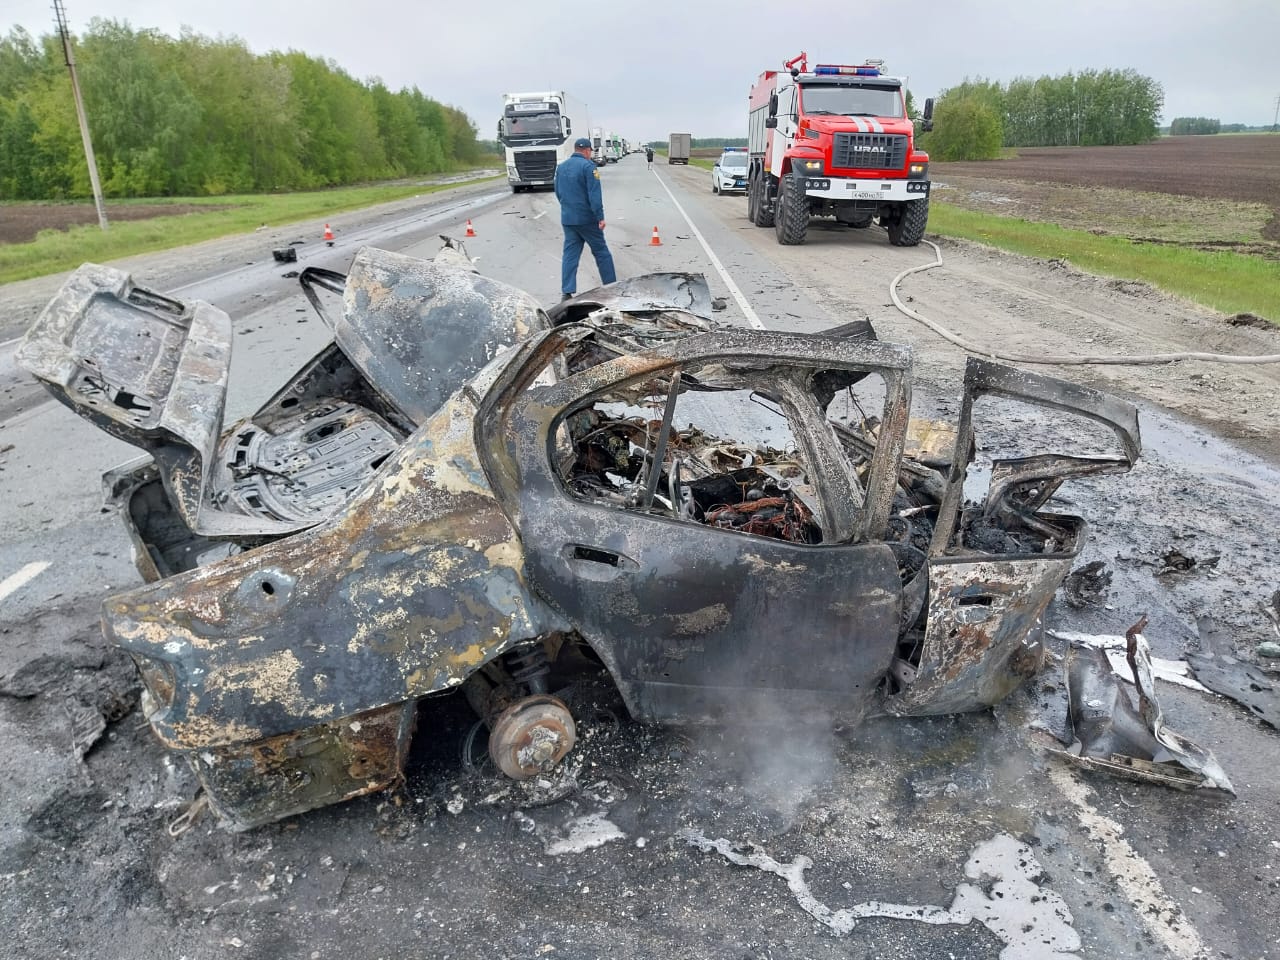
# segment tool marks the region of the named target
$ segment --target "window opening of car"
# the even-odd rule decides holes
[[[564,417],[574,456],[556,458],[564,487],[578,499],[735,532],[815,545],[824,541],[821,502],[791,420],[799,414],[770,376],[744,377],[715,364],[688,365],[677,371],[603,395]]]

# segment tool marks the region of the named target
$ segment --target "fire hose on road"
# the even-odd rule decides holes
[[[936,268],[943,263],[940,247],[931,241],[922,240],[934,250],[936,261],[904,269],[890,283],[889,292],[894,305],[906,316],[921,323],[950,343],[971,354],[1009,363],[1065,366],[1070,365],[1153,365],[1189,360],[1235,364],[1269,364],[1280,363],[1280,354],[1257,355],[1253,356],[1194,352],[1151,354],[1096,356],[1072,356],[1032,355],[988,350],[958,335],[906,305],[899,296],[898,287],[907,276]]]

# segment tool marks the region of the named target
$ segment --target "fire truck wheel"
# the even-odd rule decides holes
[[[777,207],[769,204],[769,174],[760,171],[759,194],[755,199],[755,223],[761,227],[772,227],[774,215],[776,215]]]
[[[809,216],[809,203],[803,187],[803,182],[792,176],[786,176],[780,182],[779,196],[775,213],[775,228],[778,243],[785,245],[799,245],[805,242]]]
[[[752,220],[757,226],[766,228],[774,226],[774,212],[769,206],[767,199],[767,186],[766,179],[767,175],[762,171],[754,178],[753,187],[755,199],[755,212]]]
[[[889,239],[892,245],[903,246],[917,246],[924,235],[928,219],[928,197],[918,200],[908,201],[902,204],[897,215],[886,224]]]

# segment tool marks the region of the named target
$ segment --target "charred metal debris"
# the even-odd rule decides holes
[[[480,275],[452,242],[432,262],[365,247],[345,275],[309,268],[299,280],[334,336],[250,418],[223,424],[233,330],[222,310],[145,290],[120,271],[88,264],[73,274],[25,336],[18,357],[65,405],[147,455],[106,475],[107,496],[127,525],[145,585],[107,599],[101,616],[107,638],[132,655],[144,682],[143,709],[160,741],[190,760],[224,825],[240,830],[385,787],[400,777],[420,698],[460,688],[489,727],[489,751],[505,774],[525,778],[556,764],[575,744],[574,716],[557,693],[565,668],[582,663],[607,671],[634,718],[682,723],[749,718],[772,700],[853,720],[869,714],[927,715],[979,709],[998,702],[1043,665],[1041,615],[1087,539],[1085,520],[1052,508],[1064,480],[1129,471],[1141,449],[1134,407],[1082,386],[972,358],[957,423],[911,419],[912,352],[879,340],[866,320],[815,335],[720,326],[703,277],[660,273],[602,287],[545,311],[524,292]],[[1023,404],[1098,423],[1114,449],[1105,455],[1041,453],[996,460],[975,473],[974,406]],[[326,290],[343,297],[335,316]]]

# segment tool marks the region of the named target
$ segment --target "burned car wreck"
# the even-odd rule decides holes
[[[911,350],[878,340],[866,321],[818,334],[750,330],[713,324],[705,282],[694,274],[653,275],[605,287],[545,311],[523,292],[479,275],[454,249],[432,262],[365,247],[345,277],[309,269],[301,279],[326,320],[317,287],[343,292],[331,344],[300,368],[253,416],[223,428],[232,335],[228,316],[208,304],[179,302],[137,286],[123,272],[87,264],[74,274],[25,335],[18,359],[74,411],[148,454],[106,476],[107,491],[128,526],[145,585],[105,601],[103,631],[134,658],[144,683],[143,710],[162,743],[188,757],[223,824],[241,830],[388,786],[401,775],[419,699],[461,688],[489,728],[489,751],[504,774],[526,778],[558,762],[574,746],[574,717],[549,684],[551,667],[576,657],[605,669],[635,719],[679,723],[749,719],[783,695],[790,707],[854,720],[871,714],[930,715],[979,709],[997,703],[1043,664],[1040,618],[1087,536],[1085,521],[1049,508],[1065,479],[1129,470],[1141,449],[1135,408],[1087,388],[971,358],[957,424],[911,419]],[[993,462],[984,499],[965,491],[975,447],[972,405],[985,396],[1047,408],[1100,424],[1116,449],[1108,456],[1037,455]]]

